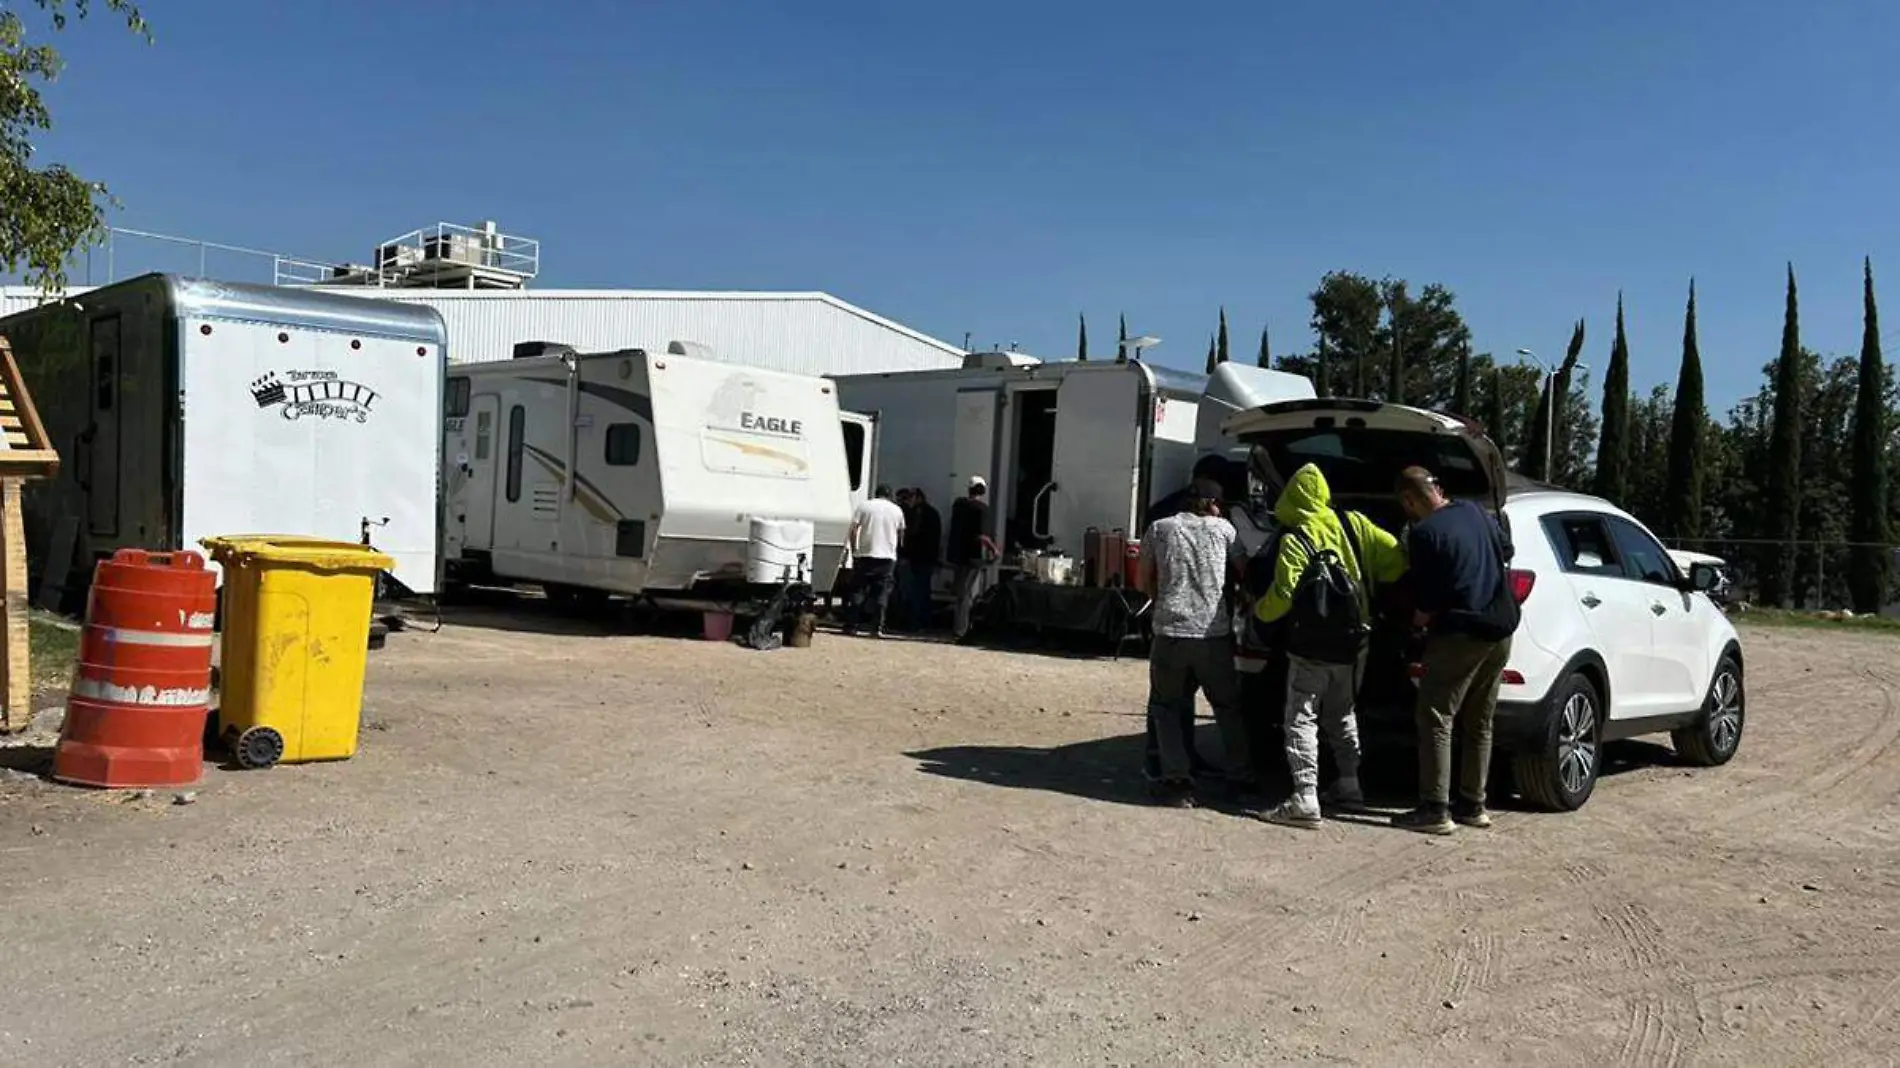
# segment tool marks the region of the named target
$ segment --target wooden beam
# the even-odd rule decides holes
[[[4,696],[5,708],[0,714],[0,730],[11,732],[25,730],[33,720],[27,560],[23,530],[21,479],[9,477],[0,479],[0,634],[4,634],[5,656],[0,658],[0,696]]]

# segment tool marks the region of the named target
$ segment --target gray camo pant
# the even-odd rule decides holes
[[[1285,742],[1295,796],[1309,796],[1317,792],[1319,768],[1319,733],[1323,728],[1331,744],[1339,777],[1357,779],[1360,760],[1360,747],[1353,703],[1363,668],[1363,658],[1357,664],[1333,664],[1288,656],[1288,691],[1285,718]]]

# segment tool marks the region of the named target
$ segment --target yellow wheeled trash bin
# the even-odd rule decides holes
[[[393,559],[364,545],[288,535],[233,535],[203,539],[201,543],[224,570],[221,696],[215,729],[242,767],[263,768],[277,763],[347,759],[357,748],[369,633],[378,573],[393,567]]]

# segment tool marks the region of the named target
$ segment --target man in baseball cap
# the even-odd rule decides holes
[[[959,641],[966,638],[970,628],[971,610],[979,590],[987,560],[999,554],[996,544],[986,532],[988,508],[986,480],[980,475],[969,478],[967,495],[952,502],[945,559],[954,569],[953,583],[956,596],[954,635]]]

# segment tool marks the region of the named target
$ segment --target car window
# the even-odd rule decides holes
[[[1625,570],[1629,577],[1652,584],[1675,586],[1679,580],[1677,570],[1672,559],[1656,539],[1634,523],[1619,517],[1603,517],[1612,530],[1616,542],[1625,559]]]
[[[1587,514],[1560,514],[1546,517],[1544,521],[1555,554],[1562,568],[1568,573],[1617,577],[1627,577],[1621,554],[1602,516]]]

